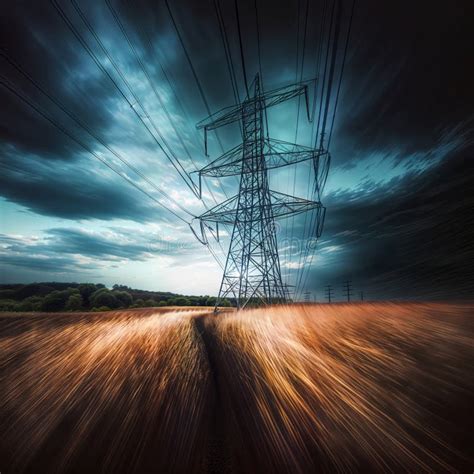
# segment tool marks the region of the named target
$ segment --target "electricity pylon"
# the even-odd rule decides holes
[[[331,285],[327,285],[326,288],[326,296],[328,300],[328,303],[331,303],[332,301],[333,293],[333,289]]]
[[[266,304],[286,302],[288,298],[288,290],[282,281],[275,225],[275,219],[284,218],[312,210],[316,212],[314,235],[318,238],[322,232],[325,210],[320,201],[312,201],[270,190],[268,183],[268,170],[308,160],[313,160],[315,179],[315,189],[317,198],[327,178],[330,157],[327,151],[266,138],[264,120],[265,109],[301,95],[305,95],[307,114],[309,120],[308,83],[300,83],[264,93],[261,89],[259,78],[257,74],[244,101],[236,106],[227,107],[198,123],[197,128],[204,129],[205,149],[207,155],[207,131],[241,120],[243,142],[239,145],[228,151],[199,171],[199,184],[201,188],[202,177],[223,177],[240,175],[239,193],[210,209],[199,217],[204,241],[204,227],[212,229],[215,237],[219,240],[219,224],[228,224],[233,226],[232,234],[223,276],[216,305],[216,309],[223,298],[234,295],[238,309],[260,301]]]
[[[343,290],[346,293],[347,301],[350,302],[352,294],[352,282],[349,280],[348,280],[344,283]]]

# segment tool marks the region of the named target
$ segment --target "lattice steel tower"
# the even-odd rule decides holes
[[[203,176],[220,177],[240,175],[240,184],[238,194],[207,211],[199,217],[204,238],[204,227],[215,224],[215,235],[219,238],[219,224],[233,225],[232,235],[216,307],[223,298],[231,295],[236,299],[238,309],[260,300],[266,303],[280,303],[288,300],[288,291],[282,280],[275,227],[275,220],[311,210],[317,211],[315,230],[316,237],[321,233],[325,210],[319,201],[311,201],[270,190],[268,183],[268,170],[312,159],[316,178],[315,189],[319,198],[319,192],[322,182],[326,180],[330,157],[326,151],[271,139],[265,137],[265,109],[292,98],[304,95],[309,119],[307,83],[289,86],[265,93],[261,91],[259,76],[257,75],[249,89],[249,94],[241,104],[223,109],[199,123],[196,127],[204,129],[206,154],[207,150],[207,131],[241,120],[242,130],[242,143],[224,154],[199,171],[199,185]]]

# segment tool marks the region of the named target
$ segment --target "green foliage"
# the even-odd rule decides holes
[[[181,306],[190,306],[190,302],[189,298],[182,296],[179,297],[173,298],[168,302],[172,305]]]
[[[133,298],[131,294],[125,291],[115,291],[115,290],[112,292],[119,302],[120,306],[120,307],[127,308],[131,306],[133,302]],[[116,286],[118,285],[114,285],[114,287]]]
[[[68,288],[68,289],[61,291],[56,290],[52,292],[45,296],[41,305],[41,311],[51,312],[64,310],[66,303],[71,295],[79,295],[79,290],[75,288]]]
[[[37,296],[32,296],[25,299],[17,305],[17,310],[22,312],[26,312],[41,311],[42,306],[44,299],[44,298]]]
[[[145,304],[143,299],[137,299],[135,302],[135,304],[133,306],[137,308],[140,307],[144,307],[144,303]]]
[[[83,283],[45,282],[47,283],[17,284],[0,284],[0,311],[72,311],[81,309],[89,311],[106,305],[109,309],[124,308],[132,308],[177,305],[178,306],[214,306],[216,298],[208,295],[198,296],[185,296],[166,292],[150,291],[134,289],[125,285],[115,284],[112,290],[107,289],[103,284]],[[234,299],[230,298],[221,302],[222,306],[236,305]],[[77,295],[81,298],[69,298],[73,295]]]
[[[8,300],[4,299],[6,300],[0,300],[0,311],[17,311],[17,307],[18,305],[16,301],[12,300]]]
[[[120,301],[116,298],[115,294],[106,288],[101,288],[93,293],[90,297],[90,305],[94,307],[99,307],[106,306],[113,309],[120,307]]]
[[[215,306],[217,298],[215,297],[208,297],[206,301],[206,306]]]
[[[225,298],[219,303],[219,306],[226,307],[231,307],[231,304],[229,300]]]
[[[83,303],[88,306],[90,296],[96,291],[97,291],[98,287],[97,286],[93,284],[88,283],[86,284],[81,284],[77,287],[83,299]]]
[[[82,309],[83,303],[83,299],[81,295],[79,294],[74,294],[70,296],[69,297],[65,305],[65,309],[69,311],[77,311],[81,309]]]

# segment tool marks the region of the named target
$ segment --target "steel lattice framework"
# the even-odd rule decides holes
[[[326,179],[329,163],[329,152],[277,140],[265,138],[264,119],[265,109],[298,96],[304,96],[309,120],[308,93],[308,83],[301,83],[262,93],[258,73],[249,89],[249,94],[242,103],[219,111],[198,124],[198,128],[204,129],[206,155],[207,151],[207,131],[241,120],[242,128],[242,144],[230,150],[199,171],[199,182],[201,186],[202,177],[223,177],[241,174],[238,194],[212,208],[200,216],[201,229],[215,225],[217,238],[219,238],[219,224],[234,225],[216,306],[226,297],[235,297],[239,309],[255,302],[278,303],[288,301],[288,290],[282,281],[275,225],[275,220],[310,211],[316,212],[314,233],[317,237],[321,234],[325,211],[319,199],[319,192]],[[268,183],[268,170],[298,163],[307,160],[313,160],[318,201],[307,200],[270,190]]]

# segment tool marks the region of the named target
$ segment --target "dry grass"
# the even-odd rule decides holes
[[[2,472],[201,472],[221,470],[228,472],[440,471],[471,470],[472,422],[474,306],[467,304],[367,304],[294,306],[211,315],[201,310],[159,312],[151,309],[129,312],[3,317],[0,324],[0,420]]]

